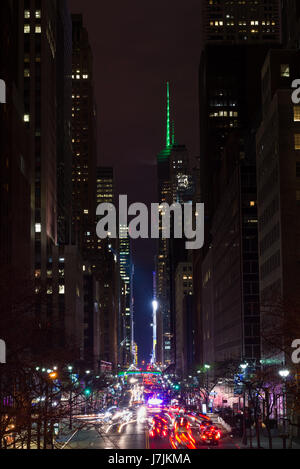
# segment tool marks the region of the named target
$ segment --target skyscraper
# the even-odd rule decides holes
[[[72,203],[72,130],[71,126],[72,116],[72,33],[72,23],[70,13],[65,1],[57,2],[57,42],[59,46],[57,49],[57,65],[56,69],[57,81],[57,153],[57,243],[66,245],[71,243]]]
[[[62,25],[62,11],[66,2],[59,4],[54,0],[25,0],[23,6],[23,15],[24,59],[23,63],[24,87],[24,121],[30,133],[30,139],[29,146],[31,157],[32,178],[31,189],[31,219],[32,261],[34,272],[36,303],[35,307],[41,330],[45,330],[49,343],[44,345],[53,346],[56,340],[54,329],[57,325],[57,309],[53,293],[58,288],[53,270],[53,256],[58,237],[57,232],[57,209],[58,205],[57,200],[58,192],[57,187],[58,161],[62,162],[62,153],[58,157],[57,106],[58,96],[62,97],[64,92],[66,67],[59,68],[58,63],[65,51],[57,53],[57,41],[64,32],[66,36],[71,33],[66,24]],[[67,119],[64,113],[64,101],[60,101],[58,106],[63,116],[63,126]],[[63,131],[60,135],[60,144],[65,139]],[[61,47],[65,48],[65,41]]]
[[[121,342],[123,350],[123,356],[126,364],[130,364],[133,363],[134,346],[134,331],[133,308],[133,280],[134,268],[131,257],[131,245],[129,236],[128,227],[120,225],[119,250],[120,276],[123,282],[122,289],[122,293],[124,300],[125,311],[122,312],[121,325]]]
[[[117,250],[116,240],[111,239],[97,240],[97,247],[95,255],[96,276],[99,287],[100,332],[101,336],[100,343],[100,357],[102,361],[109,362],[115,367],[117,366],[120,351],[119,347],[120,341],[120,324],[122,321],[121,302],[120,298],[121,292],[120,267]],[[97,206],[102,203],[113,204],[115,200],[115,186],[114,169],[111,167],[98,167],[97,171],[96,190],[97,188],[96,201]]]
[[[157,342],[157,357],[161,359],[162,365],[167,366],[175,362],[175,273],[178,262],[186,260],[187,253],[184,247],[185,243],[183,239],[179,240],[167,239],[163,238],[162,224],[160,219],[160,238],[158,241],[158,254],[156,260],[156,273],[158,310],[157,317],[158,324],[157,329],[162,332],[162,337],[158,337]],[[163,213],[162,204],[166,203],[170,205],[174,203],[182,204],[186,202],[191,202],[193,198],[194,184],[190,168],[188,152],[185,146],[175,142],[175,130],[174,121],[171,126],[171,114],[170,85],[167,81],[166,146],[157,156],[158,194],[158,200],[161,205],[161,213]]]
[[[171,364],[172,358],[171,354],[172,336],[171,328],[170,279],[169,240],[161,237],[158,241],[158,252],[156,262],[156,271],[158,311],[157,320],[158,318],[158,330],[163,336],[158,337],[157,348],[157,359],[166,366]],[[168,81],[167,86],[166,143],[164,149],[158,154],[157,159],[158,191],[158,200],[160,204],[170,202],[172,191],[170,177],[170,158],[172,145],[173,141],[171,135],[170,86]],[[160,237],[162,234],[162,227],[160,224]]]
[[[1,290],[0,325],[2,339],[6,340],[10,347],[10,352],[13,353],[14,345],[10,340],[15,340],[14,331],[5,331],[5,322],[8,316],[12,322],[16,313],[15,323],[20,324],[20,311],[12,306],[16,302],[21,310],[21,316],[25,317],[24,313],[31,309],[25,301],[28,297],[29,281],[32,277],[31,238],[31,213],[30,209],[32,172],[31,173],[30,131],[24,122],[24,83],[23,56],[24,38],[23,31],[24,25],[23,20],[24,12],[22,2],[14,2],[3,0],[0,5],[0,78],[4,81],[6,94],[5,98],[6,104],[1,99],[0,108],[0,248],[1,277],[0,286]],[[6,332],[13,334],[11,339],[6,336]],[[14,344],[17,349],[19,344]]]
[[[202,200],[205,204],[205,246],[201,253],[194,253],[194,265],[198,265],[194,278],[197,312],[200,317],[203,338],[201,355],[218,361],[233,358],[260,358],[260,328],[258,282],[258,247],[256,183],[255,133],[259,124],[261,108],[260,71],[269,49],[279,47],[281,40],[281,6],[279,1],[258,2],[252,1],[243,2],[237,1],[229,2],[221,1],[204,1],[204,34],[205,44],[202,52],[200,68],[200,191]]]
[[[300,105],[292,102],[290,86],[293,80],[299,77],[299,50],[271,50],[266,59],[262,72],[263,118],[256,137],[257,147],[258,214],[260,289],[262,324],[264,328],[263,347],[263,359],[277,359],[280,364],[285,361],[284,353],[279,354],[280,344],[276,340],[277,352],[270,347],[271,339],[268,335],[271,328],[275,329],[274,321],[279,323],[281,314],[293,316],[293,308],[299,301],[299,269],[300,253],[299,246],[300,226],[299,222],[300,198]],[[286,305],[291,304],[281,312],[280,305],[282,301]]]
[[[79,246],[84,258],[91,256],[93,252],[95,243],[94,237],[95,229],[95,206],[97,153],[96,134],[95,128],[96,124],[96,108],[94,98],[93,75],[93,59],[87,31],[83,25],[83,20],[81,15],[72,15],[72,21],[73,25],[72,94],[73,105],[72,106],[72,132],[73,154],[72,175],[73,195],[72,199],[73,209],[73,239]]]
[[[180,262],[177,266],[175,276],[175,326],[176,348],[176,371],[178,375],[186,377],[188,361],[187,351],[189,343],[192,341],[190,336],[190,341],[186,340],[189,332],[192,337],[192,327],[188,332],[187,312],[184,308],[185,304],[185,300],[187,296],[193,296],[193,279],[192,264],[188,262]]]

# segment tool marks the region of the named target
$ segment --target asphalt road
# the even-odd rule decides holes
[[[119,433],[113,429],[107,434],[100,431],[100,427],[96,425],[92,425],[76,433],[68,443],[64,449],[145,449],[146,445],[145,431],[144,424],[133,423],[125,426],[121,433]]]
[[[168,438],[149,438],[147,430],[144,424],[136,423],[126,425],[120,434],[113,429],[107,434],[100,431],[100,427],[96,425],[91,425],[85,429],[77,432],[66,446],[64,449],[134,449],[146,449],[155,450],[172,449],[170,444]],[[233,439],[228,437],[221,440],[218,446],[202,445],[200,446],[199,450],[240,449],[239,444]]]

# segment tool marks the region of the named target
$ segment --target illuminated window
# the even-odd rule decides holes
[[[29,122],[30,121],[30,117],[29,114],[25,114],[24,117],[24,122]]]
[[[26,68],[25,70],[24,68],[24,76],[25,78],[29,78],[30,76],[30,70]]]
[[[65,286],[63,285],[59,285],[59,293],[60,295],[64,295],[65,293]]]
[[[295,143],[295,150],[300,150],[300,134],[296,134],[294,135]]]
[[[40,17],[41,19],[41,10],[36,10],[35,13],[35,17],[39,19]]]
[[[88,75],[86,74],[84,74],[83,77],[83,79],[88,79]]]
[[[300,120],[300,106],[294,106],[294,122],[299,122]]]
[[[250,201],[250,207],[255,207],[255,201]]]
[[[36,33],[40,34],[41,32],[41,26],[40,25],[36,25],[35,28],[35,33]]]
[[[35,233],[41,233],[41,228],[42,228],[40,223],[37,223],[35,226]]]
[[[30,10],[25,10],[24,13],[24,17],[25,19],[29,19],[30,17]]]
[[[24,26],[24,32],[25,34],[29,34],[30,32],[30,25],[26,24]]]
[[[289,64],[281,64],[281,77],[290,77],[290,69]]]

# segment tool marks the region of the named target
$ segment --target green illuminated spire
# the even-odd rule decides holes
[[[174,123],[173,126],[171,122],[170,97],[170,82],[167,82],[167,111],[166,142],[166,146],[158,155],[158,161],[161,162],[167,161],[170,155],[172,150],[172,146],[175,142],[175,138]]]
[[[171,83],[167,82],[167,122],[166,141],[166,146],[168,149],[171,145],[171,129],[170,110],[170,84]]]

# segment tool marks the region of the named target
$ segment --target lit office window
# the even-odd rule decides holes
[[[300,134],[295,134],[294,139],[295,137],[295,150],[300,150]]]
[[[30,32],[30,25],[26,24],[24,26],[24,32],[25,34],[29,34]]]
[[[35,33],[40,34],[41,32],[41,26],[40,25],[36,25],[35,28]]]
[[[41,224],[39,223],[38,222],[35,226],[35,233],[41,233]]]
[[[281,64],[281,77],[290,77],[290,69],[289,64]]]
[[[41,17],[41,10],[36,10],[35,13],[35,17],[38,19],[42,18]]]
[[[25,114],[24,117],[24,122],[29,122],[30,121],[30,117],[29,114]]]
[[[30,10],[25,10],[24,13],[24,17],[25,19],[29,19],[30,17]]]
[[[294,122],[299,122],[300,120],[300,106],[294,106]]]

